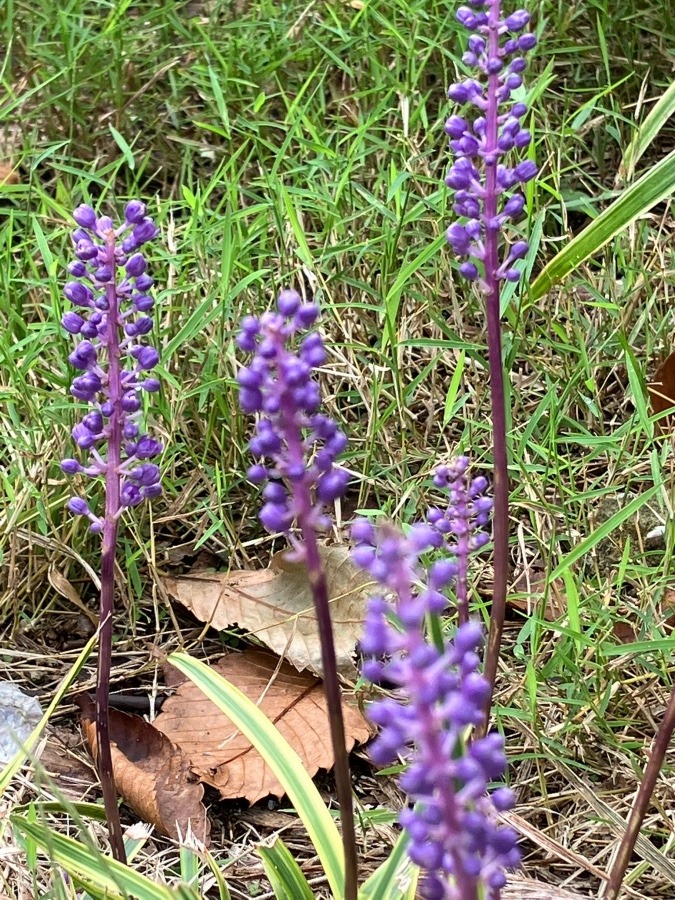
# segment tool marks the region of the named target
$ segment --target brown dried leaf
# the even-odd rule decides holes
[[[656,614],[660,625],[667,634],[675,631],[675,588],[667,587],[662,597],[656,604]],[[612,627],[612,633],[619,643],[629,644],[640,640],[640,634],[641,630],[637,620],[638,618],[634,611],[627,611],[626,620],[615,621]]]
[[[160,730],[140,717],[111,709],[110,718],[113,770],[117,790],[143,821],[153,825],[163,835],[176,839],[186,834],[189,825],[196,836],[208,846],[210,837],[210,823],[202,802],[204,789],[192,773],[189,761],[178,746],[172,743]],[[94,702],[88,696],[79,699],[85,736],[95,759],[97,752]]]
[[[662,362],[657,371],[653,382],[647,386],[652,408],[654,414],[662,413],[675,407],[675,350]],[[672,431],[675,422],[672,414],[659,420],[657,424],[657,429],[662,432]]]
[[[320,676],[322,672],[319,634],[306,567],[301,563],[289,563],[281,553],[272,558],[272,567],[262,571],[233,571],[222,573],[199,571],[178,578],[164,577],[164,584],[168,593],[184,605],[200,620],[219,630],[237,626],[255,637],[279,655],[285,658],[300,671],[308,669]],[[351,676],[355,674],[353,655],[362,630],[369,577],[354,566],[344,545],[320,546],[330,599],[338,668],[342,675]]]
[[[20,178],[18,173],[14,167],[5,163],[0,163],[0,186],[5,184],[10,185],[15,185],[20,183]]]
[[[244,798],[253,803],[270,794],[281,797],[284,791],[279,781],[247,739],[190,681],[184,681],[164,704],[154,724],[189,757],[193,768],[204,782],[218,789],[224,799]],[[313,776],[319,768],[330,769],[334,763],[326,704],[321,683],[308,673],[300,673],[267,651],[248,649],[241,653],[231,652],[212,667],[255,702],[299,755],[307,772]],[[343,703],[347,747],[349,751],[357,743],[365,742],[371,735],[371,728],[360,711]]]
[[[540,560],[536,560],[527,568],[522,570],[513,583],[509,592],[508,605],[529,615],[535,611],[541,609],[541,602],[547,588],[547,581],[545,568]],[[544,620],[549,621],[556,621],[566,614],[567,604],[564,589],[564,583],[562,579],[556,579],[549,586],[544,609]],[[515,597],[510,594],[526,594],[526,597]]]

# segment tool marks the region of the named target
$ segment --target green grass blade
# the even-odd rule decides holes
[[[282,840],[277,837],[272,845],[258,848],[258,853],[262,859],[265,870],[277,900],[314,900],[314,895],[306,879],[299,866]]]
[[[198,895],[191,891],[186,894],[184,885],[180,893],[164,885],[157,884],[125,865],[103,856],[96,848],[89,847],[50,829],[45,824],[29,821],[25,816],[13,815],[9,818],[14,828],[25,837],[31,840],[49,856],[53,863],[62,868],[93,897],[103,900],[126,900],[130,896],[143,900],[174,900],[177,896],[199,900]]]
[[[61,683],[52,701],[45,712],[40,721],[22,747],[0,772],[0,797],[5,792],[15,774],[17,773],[36,744],[50,717],[65,695],[77,677],[88,658],[97,640],[96,634],[86,644],[74,664]]]
[[[278,778],[306,828],[324,868],[330,886],[335,897],[341,897],[344,883],[344,868],[341,841],[338,831],[319,793],[295,752],[256,705],[237,688],[203,663],[182,652],[169,656],[169,662],[180,670],[215,704],[252,743]]]
[[[608,536],[628,519],[636,513],[661,490],[662,484],[657,484],[635,498],[624,507],[604,522],[571,551],[558,565],[549,576],[549,583],[561,576],[576,562],[594,547],[599,542]]]
[[[412,864],[407,855],[406,851],[408,840],[405,831],[400,836],[387,860],[376,869],[360,889],[359,900],[415,900],[419,871],[418,867]]]
[[[673,81],[653,107],[635,133],[632,140],[625,153],[619,168],[618,179],[623,180],[631,177],[637,163],[647,150],[670,117],[675,113],[675,81]]]
[[[530,300],[537,300],[546,294],[553,286],[561,281],[637,218],[667,197],[675,190],[675,151],[672,151],[615,200],[588,226],[571,241],[545,266],[532,284],[530,290]]]

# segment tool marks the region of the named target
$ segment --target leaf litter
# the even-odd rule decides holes
[[[122,797],[143,821],[153,825],[160,834],[178,840],[188,834],[188,829],[208,847],[210,840],[210,823],[203,804],[204,788],[192,772],[190,762],[181,749],[152,724],[141,717],[112,709],[109,714],[113,770],[116,787]],[[87,694],[77,699],[82,715],[83,730],[95,760],[97,755],[97,746],[94,702]]]
[[[154,724],[172,742],[182,749],[200,779],[220,792],[222,799],[246,799],[252,804],[269,795],[280,797],[286,793],[275,775],[248,740],[232,723],[191,681],[181,681],[172,697],[166,700]],[[309,775],[314,776],[319,769],[331,769],[334,763],[327,708],[322,683],[308,672],[299,672],[266,650],[248,649],[241,652],[232,651],[211,667],[254,701],[296,752]],[[358,743],[364,743],[372,734],[371,727],[359,709],[343,701],[343,711],[348,752]],[[175,669],[168,677],[175,678]]]
[[[197,619],[220,631],[236,626],[265,645],[300,671],[307,669],[320,677],[322,673],[319,632],[306,568],[303,563],[289,562],[283,552],[272,556],[270,569],[261,570],[234,570],[223,573],[199,570],[177,577],[164,577],[163,582],[168,594],[190,610]],[[361,634],[371,579],[351,562],[348,548],[344,545],[320,546],[320,553],[326,576],[333,624],[338,670],[343,677],[352,678],[357,674],[354,659],[355,649]]]

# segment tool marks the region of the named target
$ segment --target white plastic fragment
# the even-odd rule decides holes
[[[25,694],[14,682],[0,682],[0,768],[12,759],[16,752],[29,736],[42,717],[42,710],[37,700]]]

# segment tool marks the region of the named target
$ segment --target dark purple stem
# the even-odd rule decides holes
[[[109,398],[113,411],[109,419],[108,448],[105,478],[106,501],[102,540],[100,614],[96,702],[97,763],[101,784],[113,858],[123,863],[127,862],[119,813],[112,763],[109,723],[109,706],[115,582],[115,563],[120,501],[120,474],[122,439],[121,375],[118,321],[119,313],[115,279],[115,234],[111,231],[107,238],[108,263],[113,267],[113,276],[105,288],[108,302],[106,344],[108,358]]]
[[[603,897],[607,900],[614,900],[618,898],[623,879],[636,843],[645,815],[675,727],[675,685],[672,689],[664,717],[658,730],[648,762],[615,859],[610,870]]]
[[[493,515],[494,545],[494,574],[493,593],[484,673],[491,689],[486,702],[484,725],[477,731],[479,737],[487,731],[501,645],[506,605],[509,528],[508,510],[509,500],[507,448],[506,441],[506,415],[501,337],[500,282],[497,273],[499,266],[499,231],[486,226],[485,237],[485,281],[487,286],[486,307],[488,351],[490,374],[491,407],[493,435],[494,479],[494,511]],[[488,78],[486,121],[486,177],[484,215],[487,224],[497,217],[497,172],[498,100],[499,74],[491,74]],[[489,7],[489,29],[488,58],[497,57],[499,46],[499,32],[500,4],[496,2]]]
[[[322,661],[324,690],[328,708],[330,729],[335,763],[334,768],[337,795],[340,812],[345,870],[344,900],[357,900],[358,888],[358,864],[349,761],[346,743],[340,684],[338,673],[327,584],[320,556],[314,522],[315,512],[306,476],[292,485],[296,503],[297,519],[302,535],[308,576],[317,618]],[[289,459],[304,468],[304,455],[300,428],[295,425],[295,411],[290,407],[287,415],[281,420],[289,424],[285,427]]]

